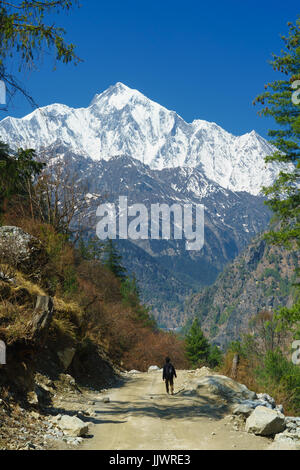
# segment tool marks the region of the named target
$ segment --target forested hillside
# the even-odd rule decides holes
[[[228,265],[212,286],[204,289],[189,299],[186,305],[186,315],[199,318],[202,328],[213,342],[224,347],[231,341],[241,339],[241,335],[249,330],[249,320],[263,310],[273,312],[280,306],[292,306],[296,293],[293,283],[297,280],[295,270],[298,264],[299,252],[291,252],[279,247],[269,246],[262,237],[258,237],[234,262]]]

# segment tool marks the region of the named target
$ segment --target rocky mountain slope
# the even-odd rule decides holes
[[[199,251],[186,251],[186,239],[152,240],[149,233],[149,239],[131,240],[117,240],[117,246],[123,257],[123,263],[130,273],[135,273],[141,289],[141,299],[153,308],[153,312],[160,325],[166,327],[176,327],[184,323],[183,310],[185,297],[199,288],[213,283],[217,276],[228,262],[232,261],[254,236],[265,228],[270,215],[262,197],[243,192],[233,192],[208,179],[200,168],[169,168],[162,170],[154,170],[137,160],[127,156],[119,156],[97,162],[90,159],[67,152],[62,159],[64,168],[75,175],[75,181],[88,191],[89,208],[86,217],[91,227],[89,234],[95,236],[95,227],[98,220],[95,216],[98,205],[103,202],[103,193],[106,201],[119,205],[119,195],[127,195],[128,205],[141,201],[148,209],[150,231],[150,206],[156,203],[164,203],[170,206],[174,204],[203,204],[205,208],[204,247]],[[49,163],[57,164],[56,151],[49,151]]]
[[[280,306],[291,306],[295,292],[292,284],[295,280],[295,269],[298,265],[299,253],[286,251],[277,247],[271,247],[259,236],[254,242],[250,244],[244,252],[219,275],[215,283],[190,298],[186,306],[186,317],[197,316],[200,320],[203,329],[213,342],[224,347],[229,341],[240,339],[242,334],[248,330],[249,320],[261,310],[273,311]]]

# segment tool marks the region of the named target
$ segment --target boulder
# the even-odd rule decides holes
[[[7,264],[17,269],[33,278],[39,279],[41,270],[48,261],[48,256],[41,242],[36,238],[22,230],[21,228],[13,226],[2,226],[0,229],[0,257],[1,263]]]
[[[66,434],[73,437],[79,437],[88,434],[89,428],[87,424],[82,421],[82,420],[75,416],[64,415],[59,419],[58,423],[58,427]]]
[[[210,392],[214,394],[219,395],[228,400],[234,402],[239,402],[244,399],[252,400],[256,398],[256,393],[251,391],[244,385],[239,383],[232,379],[228,377],[215,374],[217,375],[206,376],[196,381],[196,385],[198,389],[203,387],[207,388]]]
[[[266,393],[260,393],[256,395],[259,400],[261,400],[270,404],[272,408],[275,408],[276,406],[275,400],[269,395]]]
[[[49,388],[42,384],[41,385],[35,384],[35,393],[37,397],[38,401],[39,404],[42,405],[47,406],[45,405],[50,405],[51,403],[53,391],[49,389]]]
[[[261,400],[242,400],[241,399],[240,404],[248,406],[254,409],[259,406],[263,406],[268,408],[273,409],[272,405],[269,402]],[[282,410],[277,410],[280,411]]]
[[[148,373],[154,371],[159,371],[160,369],[158,366],[154,365],[152,367],[151,365],[148,369]]]
[[[68,386],[74,388],[74,387],[77,388],[75,379],[69,374],[65,374],[61,373],[59,377],[60,377],[60,380],[66,384]]]
[[[46,339],[48,332],[49,327],[51,323],[53,315],[53,301],[51,297],[38,295],[37,297],[36,304],[32,319],[29,324],[29,328],[31,331],[31,340],[36,343],[43,345]]]
[[[265,436],[272,435],[282,432],[285,428],[285,419],[284,415],[276,411],[266,407],[262,406],[258,406],[246,420],[246,425],[245,429],[247,432]]]
[[[233,411],[232,410],[233,415],[240,415],[245,417],[249,417],[252,412],[253,412],[253,408],[248,405],[242,404],[238,404],[234,406]]]
[[[69,347],[57,352],[57,354],[63,367],[65,371],[68,369],[72,362],[76,351],[76,349],[72,347]]]
[[[280,412],[280,413],[284,414],[284,409],[282,404],[280,404],[276,406],[275,409],[275,410]]]
[[[287,449],[295,450],[299,450],[300,448],[300,442],[299,438],[295,435],[290,433],[287,430],[282,433],[277,434],[274,439],[273,445],[268,449],[281,450]]]
[[[38,405],[39,402],[37,393],[35,391],[32,391],[28,392],[27,396],[27,400],[29,404],[34,405]]]
[[[141,372],[137,370],[133,370],[135,369],[131,370],[127,373],[130,374],[140,374]]]
[[[300,417],[294,417],[289,416],[285,417],[285,423],[290,423],[291,422],[295,424],[295,425],[300,427]]]

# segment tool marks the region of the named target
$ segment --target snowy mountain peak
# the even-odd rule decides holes
[[[0,123],[0,138],[14,147],[19,147],[41,149],[56,148],[58,153],[70,151],[77,155],[87,156],[96,161],[107,160],[116,155],[127,155],[139,160],[154,169],[160,169],[178,167],[200,167],[206,176],[225,188],[235,191],[246,191],[253,194],[258,194],[262,185],[272,183],[279,170],[279,165],[265,165],[264,157],[274,151],[268,142],[254,131],[238,137],[227,132],[215,123],[198,119],[190,123],[185,122],[180,116],[146,97],[137,90],[129,88],[120,81],[101,93],[96,94],[88,107],[75,109],[62,104],[54,104],[38,109],[21,119],[5,118]]]
[[[129,101],[134,95],[138,94],[142,96],[139,92],[128,87],[121,82],[117,82],[115,85],[111,86],[105,91],[99,94],[96,94],[91,103],[90,106],[99,106],[108,105],[109,108],[122,109]]]

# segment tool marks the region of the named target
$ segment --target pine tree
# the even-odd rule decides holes
[[[222,362],[223,356],[221,350],[215,345],[211,345],[208,359],[208,363],[209,367],[214,368],[220,366],[220,365]]]
[[[81,236],[78,241],[78,250],[81,257],[86,260],[100,260],[103,252],[103,249],[104,245],[102,241],[95,237],[93,237],[89,238],[86,242]]]
[[[126,268],[121,264],[122,260],[122,257],[118,252],[114,245],[112,240],[110,238],[105,245],[103,250],[104,260],[104,265],[118,278],[122,281],[125,281],[126,277]]]
[[[195,367],[199,366],[207,362],[209,356],[210,350],[210,346],[208,341],[204,335],[201,329],[200,324],[198,319],[196,318],[193,322],[189,332],[186,337],[186,354],[192,365]]]
[[[272,186],[263,188],[265,194],[268,198],[267,203],[274,213],[276,224],[276,230],[270,230],[266,237],[270,243],[282,245],[289,249],[300,248],[300,194],[299,190],[300,178],[300,18],[298,18],[296,24],[288,23],[289,29],[288,36],[281,36],[285,46],[280,56],[273,54],[273,60],[271,64],[274,70],[283,74],[282,79],[265,85],[266,91],[255,99],[254,104],[259,103],[264,106],[260,114],[274,119],[277,126],[275,130],[269,130],[268,134],[277,150],[274,154],[266,158],[266,162],[280,162],[293,164],[293,171],[285,169],[281,172]],[[280,317],[294,324],[300,321],[300,303],[299,299],[292,309],[281,309]]]
[[[273,54],[272,68],[283,74],[284,78],[265,85],[266,91],[255,99],[254,104],[259,103],[265,107],[259,113],[264,116],[272,117],[277,125],[277,129],[268,131],[271,142],[277,149],[274,154],[266,158],[266,162],[274,162],[293,163],[294,171],[286,170],[281,171],[278,177],[272,186],[264,188],[264,192],[269,198],[267,203],[274,213],[280,225],[279,230],[270,231],[267,237],[270,242],[285,245],[288,249],[296,246],[300,247],[300,195],[299,191],[300,175],[300,58],[300,17],[295,24],[288,23],[289,33],[287,37],[281,36],[286,48],[279,57]]]

